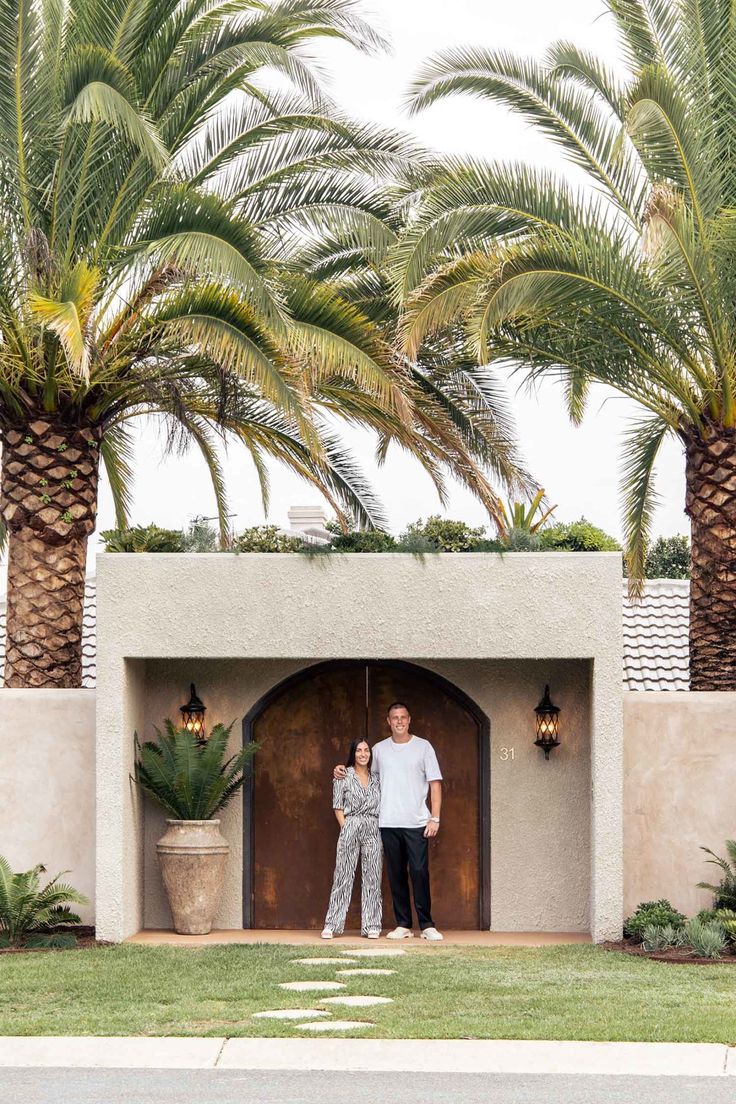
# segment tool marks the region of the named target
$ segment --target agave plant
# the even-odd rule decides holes
[[[520,537],[535,538],[539,532],[549,519],[556,508],[554,505],[545,509],[542,505],[545,493],[543,488],[539,488],[529,503],[517,502],[502,504],[503,525],[499,532],[499,539],[507,546],[511,546]]]
[[[685,926],[685,936],[696,954],[702,957],[717,959],[721,957],[727,946],[727,937],[723,926],[718,922],[705,923],[693,917]]]
[[[40,878],[47,868],[40,864],[25,872],[14,873],[6,859],[0,855],[0,946],[54,947],[59,948],[74,946],[76,942],[74,934],[55,932],[54,928],[81,925],[81,918],[69,909],[68,904],[87,904],[88,900],[71,886],[59,881],[66,871],[58,874],[41,889]]]
[[[556,42],[542,61],[475,45],[446,51],[426,62],[410,89],[410,106],[416,111],[460,93],[515,111],[557,147],[590,186],[580,190],[548,170],[526,165],[451,158],[426,190],[394,254],[396,295],[408,305],[403,330],[404,349],[412,355],[436,332],[460,326],[479,365],[499,361],[519,366],[532,377],[546,374],[561,381],[572,421],[581,420],[592,383],[604,384],[641,405],[625,447],[622,484],[629,578],[640,589],[649,529],[656,500],[653,479],[657,455],[666,437],[678,440],[685,455],[686,507],[692,526],[692,578],[690,608],[690,665],[693,690],[736,690],[736,322],[736,85],[736,6],[729,0],[604,0],[627,66],[621,78],[596,56],[570,42]]]
[[[732,908],[720,908],[715,911],[715,921],[720,924],[724,931],[728,940],[732,944],[736,944],[736,911]]]
[[[135,782],[175,820],[208,820],[223,808],[244,783],[246,767],[257,750],[257,743],[246,743],[237,754],[226,760],[225,755],[232,726],[215,725],[207,739],[198,738],[186,728],[178,728],[167,718],[163,731],[156,729],[156,740],[141,744],[136,734],[137,759],[135,765]]]

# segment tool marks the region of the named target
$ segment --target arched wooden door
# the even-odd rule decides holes
[[[309,668],[276,687],[254,708],[244,722],[244,738],[259,741],[250,786],[246,794],[244,896],[244,925],[264,929],[319,929],[323,924],[331,885],[338,828],[331,806],[332,767],[343,760],[352,737],[365,736],[371,744],[389,735],[385,717],[389,703],[400,698],[410,706],[413,732],[432,741],[444,776],[441,832],[430,848],[433,916],[440,929],[471,930],[490,926],[488,770],[488,722],[469,699],[449,683],[425,669],[407,663],[338,661]],[[358,876],[346,929],[360,928]],[[384,873],[384,927],[393,926],[393,912]]]

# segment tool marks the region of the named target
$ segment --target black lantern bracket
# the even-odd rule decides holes
[[[544,751],[545,760],[549,760],[550,752],[560,745],[559,732],[559,720],[560,708],[552,703],[550,696],[549,685],[545,685],[544,696],[534,711],[536,715],[536,734],[535,745]]]
[[[194,683],[190,683],[190,698],[186,705],[180,706],[180,711],[182,715],[182,727],[193,733],[199,739],[204,739],[205,735],[205,719],[206,707],[199,697],[197,696]]]

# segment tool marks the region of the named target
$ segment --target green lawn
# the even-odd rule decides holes
[[[736,967],[668,965],[617,954],[587,945],[534,948],[434,948],[391,960],[365,960],[360,964],[395,968],[393,976],[348,978],[348,993],[391,996],[396,1003],[373,1008],[333,1009],[333,1015],[376,1022],[374,1028],[359,1032],[365,1037],[496,1038],[680,1041],[736,1043]],[[279,990],[277,982],[310,978],[335,979],[334,966],[297,966],[290,959],[337,953],[335,948],[236,945],[198,949],[127,945],[87,950],[0,956],[0,1035],[50,1034],[268,1036],[299,1034],[299,1029],[286,1022],[251,1020],[253,1011],[282,1007],[314,1007],[318,996]]]

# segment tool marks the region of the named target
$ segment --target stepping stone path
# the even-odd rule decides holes
[[[295,964],[315,966],[319,965],[340,963],[340,964],[357,962],[358,959],[337,957],[325,957],[321,958],[306,958],[291,960],[291,962]]]
[[[395,973],[393,969],[370,968],[356,968],[352,969],[343,969],[335,971],[338,976],[387,976]]]
[[[364,1007],[382,1004],[393,1003],[393,998],[377,996],[346,995],[323,999],[322,1003],[337,1004],[346,1006],[359,1007]]]
[[[340,1031],[349,1031],[374,1027],[374,1024],[364,1021],[335,1020],[333,1021],[320,1021],[307,1023],[298,1025],[299,1029],[315,1032]]]
[[[299,991],[309,991],[340,990],[346,988],[345,983],[330,981],[293,981],[295,982],[279,983],[279,987],[286,990]]]
[[[295,965],[334,968],[338,965],[343,968],[335,970],[336,974],[343,977],[362,976],[389,976],[395,973],[394,969],[363,967],[351,969],[344,968],[367,958],[392,958],[407,955],[403,948],[371,948],[363,950],[347,949],[340,952],[339,956],[310,957],[290,960]],[[330,1018],[330,1011],[323,1009],[306,1009],[284,1008],[253,1013],[252,1018],[293,1021],[295,1029],[313,1032],[335,1032],[361,1030],[375,1027],[373,1023],[365,1021],[335,1020]],[[341,994],[337,996],[320,998],[318,1003],[354,1007],[370,1007],[394,1003],[391,997],[355,994]],[[279,988],[286,991],[323,993],[346,989],[346,983],[340,981],[322,980],[300,980],[279,983]]]
[[[275,1019],[294,1020],[305,1019],[309,1020],[315,1017],[325,1017],[330,1016],[330,1012],[322,1010],[308,1009],[282,1009],[278,1010],[271,1010],[254,1013],[252,1018]]]

